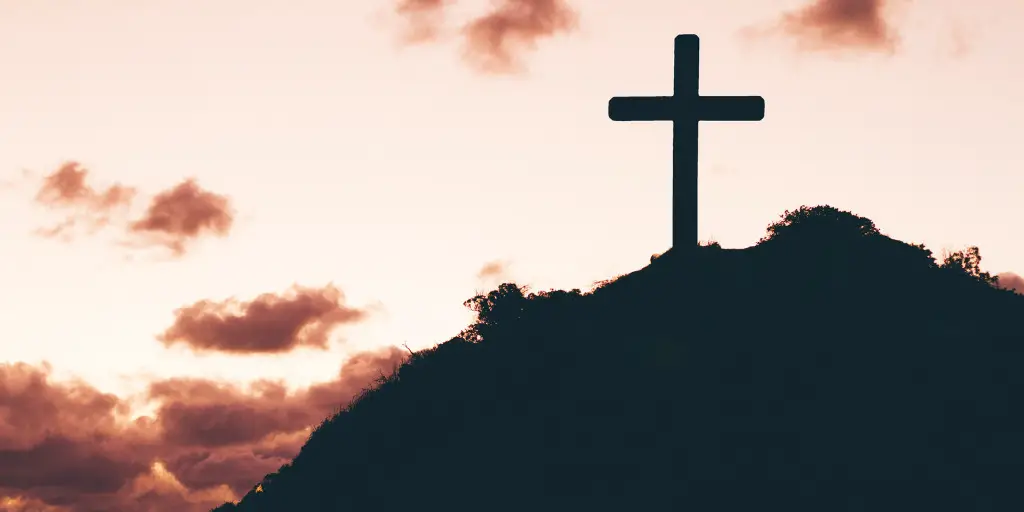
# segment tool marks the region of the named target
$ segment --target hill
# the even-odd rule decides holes
[[[1023,510],[1024,498],[1017,490],[1024,474],[1024,415],[1020,411],[1024,358],[1024,296],[994,286],[995,279],[981,270],[977,248],[950,254],[939,262],[924,246],[903,243],[883,235],[870,220],[823,205],[785,213],[756,246],[736,251],[703,245],[690,265],[669,251],[643,269],[607,282],[589,294],[578,290],[529,293],[511,283],[466,302],[480,318],[460,336],[419,353],[313,432],[295,460],[267,477],[238,503],[218,507],[222,511],[598,510],[791,511]]]

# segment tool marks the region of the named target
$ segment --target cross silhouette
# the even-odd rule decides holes
[[[614,97],[608,102],[609,117],[614,121],[673,121],[673,188],[672,241],[674,252],[690,254],[697,248],[698,186],[698,121],[759,121],[764,118],[765,102],[761,96],[699,96],[699,37],[692,35],[677,35],[675,42],[673,96],[631,97]]]

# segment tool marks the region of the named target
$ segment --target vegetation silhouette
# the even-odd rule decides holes
[[[643,269],[608,281],[589,294],[576,290],[532,293],[510,282],[466,302],[479,316],[460,336],[418,353],[316,429],[295,459],[257,484],[238,504],[224,504],[216,511],[589,510],[795,511],[1022,510],[1021,479],[1024,466],[1024,417],[1017,406],[1024,387],[1024,334],[1012,320],[1024,318],[1024,296],[994,287],[975,246],[937,260],[925,246],[904,243],[882,234],[870,220],[828,205],[786,211],[755,246],[732,251],[714,243],[700,245],[692,268],[684,268],[671,249]]]

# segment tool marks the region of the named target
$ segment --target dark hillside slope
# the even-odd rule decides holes
[[[526,295],[511,283],[467,303],[481,314],[478,323],[455,339],[416,354],[393,375],[315,431],[294,461],[266,479],[237,505],[225,504],[221,511],[566,510],[820,511],[1024,510],[1024,413],[1020,411],[1024,386],[1024,296],[995,288],[970,250],[939,265],[927,250],[881,235],[870,221],[827,206],[789,211],[758,245],[741,251],[702,246],[697,261],[686,264],[670,251],[639,271],[621,277],[587,294],[559,291]]]

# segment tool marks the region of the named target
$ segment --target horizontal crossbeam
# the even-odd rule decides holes
[[[694,100],[667,96],[656,96],[652,97],[614,97],[609,101],[608,110],[610,119],[616,121],[656,121],[693,120],[693,114],[688,111]],[[765,110],[765,100],[759,96],[699,96],[696,100],[696,121],[763,121]]]

